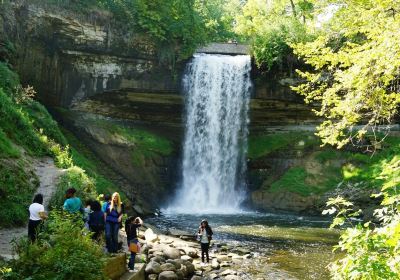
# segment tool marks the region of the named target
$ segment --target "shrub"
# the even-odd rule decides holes
[[[88,176],[87,175],[84,170],[76,166],[73,166],[65,171],[65,173],[60,177],[60,181],[58,183],[56,192],[50,202],[50,205],[54,208],[58,208],[62,206],[64,202],[65,198],[65,193],[68,188],[74,187],[77,191],[76,196],[80,198],[84,201],[88,199],[96,199],[97,196],[93,179]]]
[[[46,279],[69,280],[76,280],[81,279],[92,280],[105,279],[103,274],[104,258],[102,247],[91,240],[90,236],[87,231],[83,229],[81,223],[68,218],[62,212],[52,211],[44,226],[44,231],[39,236],[37,243],[32,244],[25,239],[18,241],[15,246],[15,251],[19,254],[19,258],[10,262],[8,270],[3,273],[3,278],[11,280],[23,279],[42,280]]]

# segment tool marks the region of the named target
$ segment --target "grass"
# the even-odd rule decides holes
[[[31,202],[33,193],[38,186],[39,182],[35,174],[29,170],[27,163],[21,159],[0,159],[0,203],[2,206],[2,211],[0,211],[0,227],[5,227],[16,226],[25,224],[28,218],[28,214],[27,209]]]
[[[303,167],[292,167],[280,178],[272,184],[269,190],[272,192],[285,191],[296,193],[303,196],[307,196],[321,194],[326,192],[336,187],[341,180],[340,168],[331,167],[326,169],[323,176],[319,176],[312,174],[308,173]]]
[[[268,134],[250,136],[248,142],[248,158],[254,159],[266,156],[271,153],[279,150],[286,149],[303,149],[310,146],[318,144],[318,140],[313,134],[305,132],[288,132],[284,133]]]
[[[128,199],[125,193],[120,190],[121,189],[105,176],[103,174],[102,168],[100,168],[101,164],[96,156],[81,142],[69,131],[64,129],[62,131],[67,140],[70,145],[70,150],[72,158],[74,164],[83,168],[90,177],[93,178],[97,193],[100,194],[111,194],[116,191],[120,193],[122,200],[126,201]]]
[[[20,157],[20,153],[19,150],[15,147],[7,136],[0,127],[0,158],[6,158],[10,157],[12,158],[16,158]]]

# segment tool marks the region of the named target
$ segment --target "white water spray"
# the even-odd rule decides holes
[[[240,211],[239,207],[244,198],[246,164],[245,159],[247,144],[247,135],[248,111],[251,85],[250,76],[251,65],[249,56],[245,55],[232,56],[199,54],[194,56],[193,60],[188,66],[183,82],[186,96],[186,129],[184,143],[182,185],[173,202],[167,210],[168,212],[183,213],[230,213]]]

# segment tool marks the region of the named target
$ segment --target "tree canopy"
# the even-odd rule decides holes
[[[372,0],[359,1],[355,0],[324,1],[325,7],[334,6],[337,10],[329,23],[325,25],[320,34],[316,39],[310,42],[294,44],[295,53],[315,69],[311,71],[297,71],[307,81],[294,89],[305,97],[306,103],[317,102],[321,104],[321,109],[316,111],[317,115],[324,117],[325,121],[319,126],[318,133],[324,144],[331,144],[340,147],[350,142],[358,142],[363,141],[368,131],[376,132],[378,125],[389,125],[397,112],[398,105],[400,101],[399,88],[400,45],[398,40],[400,24],[400,5],[400,1]],[[356,125],[362,124],[361,128],[357,129]]]

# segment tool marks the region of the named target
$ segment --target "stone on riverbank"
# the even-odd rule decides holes
[[[178,277],[174,271],[164,271],[159,274],[158,280],[178,280]]]

